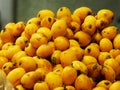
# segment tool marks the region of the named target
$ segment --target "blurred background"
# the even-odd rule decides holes
[[[57,9],[63,6],[69,7],[71,11],[73,11],[77,8],[83,6],[87,6],[92,9],[95,14],[98,10],[105,8],[112,10],[115,14],[115,16],[114,20],[112,24],[120,28],[120,0],[0,0],[0,28],[4,27],[7,23],[12,22],[24,21],[25,22],[31,18],[36,16],[39,10],[46,9],[50,9],[56,13]]]

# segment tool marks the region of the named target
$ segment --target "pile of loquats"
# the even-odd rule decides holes
[[[6,24],[0,33],[0,73],[9,80],[16,90],[119,90],[120,88],[120,36],[119,31],[117,27],[111,24],[114,19],[114,12],[108,9],[101,9],[95,13],[88,7],[84,6],[82,7],[76,8],[72,13],[68,7],[62,7],[58,8],[57,12],[55,14],[52,10],[46,9],[40,10],[35,17],[29,19],[26,23],[22,21],[16,22],[17,23],[11,22]]]

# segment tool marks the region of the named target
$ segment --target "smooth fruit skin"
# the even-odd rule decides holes
[[[118,81],[114,82],[110,87],[109,90],[119,90],[120,88],[120,81]]]
[[[66,68],[65,66],[61,74],[62,79],[64,84],[67,85],[72,85],[77,77],[77,70],[74,68],[70,66],[66,66]]]
[[[44,82],[36,82],[33,88],[33,90],[49,90],[49,88],[46,82],[42,81]]]
[[[83,74],[80,74],[76,79],[74,85],[75,83],[75,89],[78,90],[92,90],[92,83],[90,79],[87,75]]]
[[[26,72],[23,68],[16,68],[14,69],[8,73],[7,77],[6,78],[11,82],[13,86],[15,86],[21,83],[20,82],[20,81],[22,77]]]
[[[54,72],[50,72],[46,75],[45,79],[45,82],[48,84],[49,90],[53,90],[54,88],[59,87],[63,85],[62,77],[58,74]]]

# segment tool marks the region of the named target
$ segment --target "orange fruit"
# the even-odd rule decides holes
[[[67,37],[69,39],[73,39],[74,34],[72,30],[73,29],[67,28],[66,32],[67,30],[65,37]]]
[[[114,37],[113,41],[113,45],[115,49],[120,49],[120,44],[119,46],[120,40],[120,34],[118,34]]]
[[[58,74],[54,72],[50,72],[46,75],[45,79],[45,83],[46,82],[50,90],[54,90],[54,88],[59,87],[61,87],[63,84],[62,77]]]
[[[38,29],[41,25],[41,20],[37,17],[32,17],[34,18],[31,18],[27,21],[26,25],[33,23],[37,25],[38,27]]]
[[[88,7],[85,6],[77,8],[73,11],[73,16],[74,14],[78,16],[82,22],[83,22],[85,18],[87,15],[91,15],[92,14],[92,10]]]
[[[84,47],[88,45],[91,41],[91,36],[88,34],[82,31],[79,31],[74,34],[74,38],[76,41],[77,39],[81,47]]]
[[[67,30],[67,25],[65,20],[59,19],[60,20],[56,20],[53,24],[51,28],[52,38],[54,39],[58,36],[65,36],[67,32],[66,28]]]
[[[66,50],[62,52],[61,51],[60,58],[60,63],[61,63],[63,67],[70,65],[72,61],[77,60],[76,53],[72,50],[68,49]]]
[[[22,57],[27,55],[25,51],[18,51],[18,52],[14,54],[11,60],[12,62],[17,63],[17,60],[21,58]]]
[[[80,46],[79,42],[74,39],[69,39],[70,45],[69,47],[77,46],[80,47]]]
[[[41,27],[37,30],[37,34],[38,33],[44,34],[42,35],[45,36],[48,40],[49,41],[50,41],[52,36],[51,31],[49,28],[45,27]]]
[[[6,50],[11,46],[13,46],[13,43],[12,42],[8,42],[4,44],[3,43],[2,50]]]
[[[96,19],[96,27],[100,30],[101,30],[109,26],[109,21],[104,17],[100,17],[102,18]]]
[[[82,61],[85,65],[89,65],[91,63],[95,63],[96,64],[97,63],[97,59],[95,57],[88,55],[84,55]]]
[[[99,87],[103,87],[107,89],[108,90],[109,90],[109,88],[112,84],[113,83],[108,80],[100,80],[102,81],[98,82],[96,86]]]
[[[113,57],[109,52],[100,52],[99,57],[98,55],[98,60],[99,64],[103,65],[105,60],[110,58],[114,58]]]
[[[54,41],[55,48],[58,50],[62,50],[61,51],[68,49],[70,44],[68,39],[66,37],[62,36],[59,36],[55,38]]]
[[[89,35],[93,35],[95,33],[96,29],[96,19],[93,15],[89,15],[85,17],[84,21],[81,26],[82,31],[83,31],[89,34]]]
[[[38,47],[36,51],[36,55],[41,58],[46,58],[52,55],[53,51],[53,49],[50,45],[46,44],[42,44],[42,45]]]
[[[6,57],[0,56],[0,69],[2,69],[2,67],[7,61],[8,63],[8,59]]]
[[[15,45],[11,46],[11,47],[7,49],[6,54],[6,56],[9,60],[12,59],[13,55],[18,52],[22,50],[20,46],[18,45]]]
[[[104,61],[104,65],[108,65],[112,67],[114,70],[117,77],[120,73],[120,67],[118,62],[113,58],[108,58],[110,59],[107,59]]]
[[[113,57],[114,58],[118,55],[120,54],[120,49],[112,49],[111,48],[110,53]]]
[[[36,33],[32,34],[32,35],[30,39],[30,42],[33,47],[36,48],[37,48],[43,44],[47,44],[48,41],[47,36],[46,38],[43,34],[39,33]]]
[[[51,63],[51,62],[46,59],[43,59],[41,58],[36,61],[37,67],[38,68],[43,68],[46,74],[51,71],[52,71],[53,67]]]
[[[102,18],[106,18],[109,22],[110,24],[112,22],[114,18],[114,14],[112,10],[108,9],[101,9],[99,10],[98,11],[96,17],[97,19]]]
[[[27,25],[26,26],[24,30],[25,35],[29,40],[31,38],[32,34],[36,32],[38,30],[38,26],[36,24],[32,23]]]
[[[94,47],[96,46],[89,44],[91,45],[86,46],[85,50],[84,51],[84,55],[90,55],[96,58],[98,58],[98,57],[100,53],[100,51],[98,47]]]
[[[36,48],[33,47],[31,43],[28,43],[24,49],[25,53],[29,56],[35,56],[36,54]]]
[[[74,85],[75,85],[75,89],[78,90],[92,90],[92,84],[90,79],[87,75],[83,74],[80,74],[76,79]]]
[[[35,61],[32,57],[28,56],[24,56],[22,57],[17,60],[17,66],[20,67],[24,68],[26,72],[33,71],[37,68],[36,62]]]
[[[41,21],[44,17],[49,16],[54,17],[55,15],[53,11],[49,9],[42,9],[44,10],[39,10],[37,14],[37,16]]]
[[[113,49],[113,45],[111,40],[107,38],[102,38],[99,43],[100,49],[101,51],[108,52],[112,49]]]
[[[104,28],[101,33],[104,38],[107,38],[111,40],[115,38],[115,37],[118,33],[118,28],[115,26],[109,26],[105,28]]]
[[[70,24],[70,28],[73,32],[74,33],[80,30],[80,24],[74,21],[71,21]]]
[[[15,42],[15,44],[20,46],[23,51],[28,42],[28,39],[25,37],[21,36],[17,38]]]
[[[46,82],[42,81],[44,82],[36,82],[34,85],[33,89],[36,90],[49,90],[49,88]]]
[[[55,21],[55,18],[51,16],[48,16],[44,17],[41,21],[41,27],[46,27],[50,29]]]
[[[74,84],[74,82],[77,77],[77,70],[74,68],[70,66],[65,66],[67,67],[64,67],[62,72],[61,75],[63,82],[65,85],[70,85]]]

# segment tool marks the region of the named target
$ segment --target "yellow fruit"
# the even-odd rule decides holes
[[[25,22],[21,21],[20,21],[15,24],[15,28],[14,31],[15,29],[14,34],[16,36],[20,36],[21,34],[24,30],[26,25],[25,26]]]
[[[3,43],[2,50],[6,50],[11,46],[13,46],[13,43],[12,42],[8,42],[4,44]]]
[[[20,81],[22,77],[25,73],[25,70],[22,68],[16,68],[12,70],[8,73],[8,74],[6,78],[8,78],[6,79],[10,81],[10,84],[11,82],[14,87],[19,84],[20,84]]]
[[[17,38],[15,42],[15,44],[20,46],[23,51],[28,42],[28,39],[25,37],[21,36]]]
[[[33,47],[31,43],[28,43],[24,49],[24,50],[26,54],[26,55],[31,56],[35,56],[36,54],[36,48]]]
[[[113,41],[113,45],[115,49],[120,49],[120,44],[119,46],[120,40],[120,34],[118,34],[114,37]]]
[[[106,88],[99,86],[95,87],[91,90],[108,90]]]
[[[52,38],[54,39],[59,36],[65,36],[65,35],[67,32],[66,28],[67,30],[67,25],[65,21],[61,19],[60,19],[55,22],[54,23],[51,28]]]
[[[96,86],[99,87],[103,87],[107,89],[108,90],[109,90],[109,88],[112,84],[113,83],[108,80],[100,80],[102,81],[98,82]]]
[[[37,14],[37,17],[40,18],[41,21],[44,17],[49,16],[54,17],[55,15],[53,11],[48,9],[42,9],[44,10],[40,10]]]
[[[67,16],[71,16],[71,12],[69,8],[67,7],[60,7],[57,11],[56,15],[58,19],[59,19],[66,16],[69,17]]]
[[[109,26],[109,21],[104,17],[100,17],[102,18],[96,19],[96,25],[97,29],[101,30]]]
[[[61,51],[60,58],[60,63],[61,63],[63,67],[70,65],[72,61],[77,60],[76,53],[72,50],[68,49],[66,50],[62,52]]]
[[[96,18],[94,16],[90,15],[86,16],[83,23],[82,24],[82,28],[81,26],[82,30],[83,31],[91,35],[93,35],[95,33],[96,29],[96,23],[95,25],[96,21]]]
[[[99,45],[100,40],[103,38],[99,30],[97,30],[92,37],[92,41],[98,43]]]
[[[113,50],[113,45],[111,40],[107,38],[102,38],[99,43],[100,49],[100,50],[104,52],[109,52],[112,48]]]
[[[108,65],[112,67],[115,72],[115,73],[117,77],[120,73],[120,69],[119,64],[114,58],[110,58],[108,59],[107,59],[104,61],[104,65]]]
[[[38,81],[34,71],[28,71],[30,72],[26,72],[21,78],[20,81],[24,88],[25,87],[27,89],[32,89],[33,88],[35,83]]]
[[[91,41],[91,36],[88,34],[82,31],[79,31],[74,34],[74,38],[76,41],[77,39],[81,47],[84,47],[88,45]]]
[[[38,27],[38,29],[41,25],[41,20],[37,17],[32,17],[34,18],[31,18],[27,21],[26,25],[33,23],[37,25]]]
[[[11,47],[7,49],[6,56],[9,60],[12,59],[13,55],[18,52],[22,50],[20,46],[18,45],[15,45],[11,46]]]
[[[14,69],[14,64],[13,63],[9,61],[9,62],[4,63],[2,67],[2,70],[7,74],[12,70]]]
[[[59,36],[55,38],[54,41],[55,48],[58,50],[62,50],[61,51],[68,49],[70,44],[69,45],[69,40],[65,37],[63,36]]]
[[[8,62],[8,59],[6,57],[0,56],[0,69],[2,69],[3,65]]]
[[[78,31],[80,31],[80,24],[74,21],[71,21],[70,24],[70,28],[73,32],[74,33]]]
[[[115,26],[109,26],[105,28],[104,28],[101,33],[103,37],[103,38],[107,38],[111,40],[113,40],[118,33],[118,28]]]
[[[43,44],[47,44],[48,41],[47,36],[46,38],[43,34],[39,33],[36,33],[32,34],[32,35],[30,39],[30,41],[31,45],[35,48],[39,48],[38,47]]]
[[[35,60],[31,57],[29,56],[24,56],[20,58],[17,60],[17,66],[20,67],[24,68],[26,72],[32,71],[36,69],[37,67]]]
[[[29,40],[31,38],[32,34],[33,34],[38,30],[38,26],[36,24],[32,23],[27,25],[26,26],[24,30],[25,35]]]
[[[63,85],[62,77],[58,74],[54,72],[50,72],[46,75],[45,80],[46,84],[47,83],[50,90],[53,90],[54,88],[59,87]]]
[[[70,85],[74,84],[75,79],[76,81],[77,75],[77,70],[74,68],[70,66],[65,66],[67,67],[64,67],[62,72],[61,75],[64,85]]]
[[[114,14],[112,10],[108,9],[100,9],[97,13],[96,17],[97,19],[102,18],[106,18],[109,22],[110,24],[112,22],[114,18]]]
[[[80,74],[76,79],[74,84],[75,86],[75,90],[92,90],[92,84],[90,78],[86,75],[84,74]]]
[[[50,45],[46,44],[42,44],[42,45],[38,47],[36,51],[36,55],[41,58],[46,58],[52,55],[53,51],[53,49]]]
[[[82,61],[85,65],[89,65],[91,63],[97,63],[97,59],[95,57],[88,55],[84,55]]]
[[[17,84],[19,85],[16,85],[15,89],[20,90],[26,90],[21,84]]]
[[[107,65],[103,65],[101,72],[101,73],[104,77],[107,81],[108,80],[113,83],[115,81],[116,75],[114,70],[111,66]]]
[[[88,7],[85,6],[77,8],[73,11],[73,16],[74,14],[78,16],[82,22],[83,22],[85,18],[87,15],[91,15],[92,14],[92,10]]]
[[[42,81],[44,82],[36,82],[33,88],[35,90],[49,90],[49,88],[46,82]]]
[[[120,81],[116,81],[113,83],[112,84],[109,89],[110,90],[119,90],[120,88]]]
[[[87,67],[83,62],[79,61],[73,61],[71,64],[71,66],[77,70],[78,74],[81,74],[82,73],[87,75],[88,73],[88,68]]]
[[[52,59],[50,59],[52,64],[55,65],[60,64],[60,57],[61,51],[60,50],[56,50],[52,53],[51,58]]]
[[[102,65],[103,65],[105,60],[108,59],[113,58],[113,56],[108,52],[100,52],[99,56],[98,57],[98,63]]]
[[[90,45],[86,46],[86,47],[84,51],[84,55],[90,55],[96,58],[98,58],[98,57],[100,53],[100,52],[99,48],[94,46],[95,45]]]
[[[113,57],[114,58],[120,54],[120,49],[112,49],[111,48],[110,53]]]
[[[52,36],[51,31],[49,28],[45,27],[41,27],[37,30],[37,34],[38,33],[44,34],[42,35],[45,36],[48,40],[49,41],[50,41]]]
[[[57,73],[57,74],[61,75],[61,74],[63,70],[63,68],[61,64],[58,64],[53,67],[53,72]]]
[[[48,16],[44,17],[41,21],[41,27],[46,27],[50,29],[51,29],[52,26],[55,21],[55,18],[51,16]]]
[[[53,67],[51,63],[51,62],[46,59],[41,58],[37,60],[36,61],[37,67],[39,68],[43,68],[46,74],[47,74],[47,73],[52,71]]]
[[[33,47],[36,48],[37,48],[43,44],[47,44],[48,41],[47,36],[46,38],[43,34],[39,33],[36,33],[32,34],[32,35],[30,39],[30,42]]]
[[[67,28],[66,32],[67,30],[65,37],[67,37],[69,39],[73,39],[74,34],[72,30],[73,29]]]
[[[76,46],[80,47],[80,46],[79,42],[74,39],[69,39],[70,44],[69,48],[70,46],[70,48]]]

